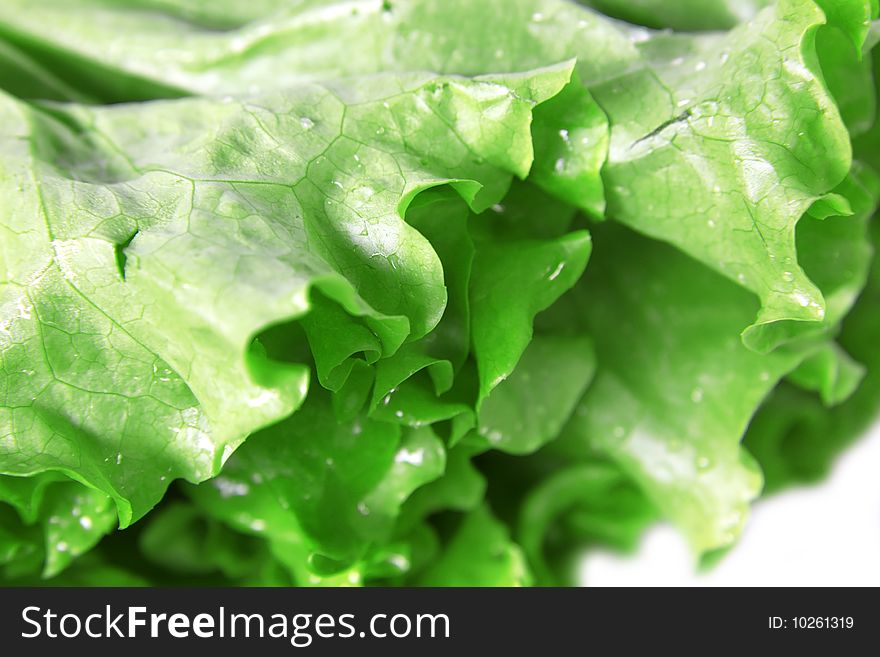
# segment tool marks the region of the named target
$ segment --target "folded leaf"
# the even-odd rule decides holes
[[[422,575],[418,581],[419,586],[521,586],[530,584],[530,575],[519,547],[511,542],[506,530],[491,514],[488,508],[483,506],[464,516],[459,527],[439,557]]]
[[[409,202],[422,190],[449,183],[477,210],[500,200],[513,174],[526,175],[532,160],[530,127],[532,109],[564,87],[572,71],[569,64],[534,73],[473,80],[416,74],[304,87],[250,100],[199,99],[90,109],[75,106],[40,109],[2,96],[3,220],[0,357],[9,376],[2,381],[5,404],[0,411],[0,472],[22,475],[56,469],[71,474],[115,498],[123,528],[157,503],[171,479],[203,480],[213,475],[250,432],[287,416],[302,403],[308,384],[308,364],[273,360],[268,352],[249,346],[261,330],[315,312],[310,321],[320,326],[339,306],[361,322],[321,337],[329,348],[315,351],[319,371],[331,372],[354,351],[390,355],[406,340],[422,336],[438,324],[446,303],[442,266],[429,241],[401,218]],[[334,302],[311,306],[313,289]]]
[[[738,337],[741,322],[754,311],[755,301],[746,291],[671,248],[609,225],[595,231],[596,255],[582,283],[542,318],[542,324],[586,331],[595,339],[597,375],[560,439],[552,448],[579,459],[592,452],[608,456],[635,480],[658,509],[682,529],[698,553],[731,544],[743,526],[750,502],[761,492],[761,473],[739,444],[752,413],[781,377],[792,370],[816,347],[788,348],[762,356],[744,347]]]

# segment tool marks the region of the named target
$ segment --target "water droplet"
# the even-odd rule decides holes
[[[793,273],[790,271],[784,271],[782,274],[782,278],[786,281],[791,281],[795,278],[794,277]]]
[[[699,72],[705,69],[707,65],[705,61],[699,61],[695,66],[695,71]]]
[[[404,414],[402,410],[399,410],[395,412],[395,417],[399,418],[403,418]]]
[[[422,464],[425,456],[425,450],[421,448],[412,451],[404,448],[396,453],[394,461],[397,463],[404,463],[417,466]]]
[[[249,491],[249,486],[242,482],[237,482],[221,476],[211,480],[212,484],[218,491],[222,498],[238,497],[246,495]]]
[[[491,206],[491,210],[496,213],[503,213],[505,210],[505,206],[501,204],[495,204]]]
[[[64,552],[68,551],[69,547],[67,543],[64,541],[59,541],[56,545],[55,547],[58,552]]]
[[[539,12],[534,12],[531,17],[533,22],[541,22],[543,21],[545,17],[544,17],[543,13]]]
[[[563,270],[565,266],[565,262],[560,262],[553,271],[548,277],[548,280],[552,281],[556,279],[560,275]]]
[[[391,554],[387,559],[388,562],[396,568],[401,571],[405,571],[409,569],[410,564],[409,560],[404,555],[398,554]]]
[[[705,456],[700,456],[697,460],[696,464],[698,469],[702,471],[708,470],[712,466],[712,462],[709,458]]]
[[[119,465],[121,464],[123,457],[121,453],[118,453],[116,457],[116,464]]]
[[[670,61],[670,63],[674,66],[679,66],[684,62],[684,58],[682,57],[677,57]]]
[[[367,505],[363,502],[359,502],[357,505],[357,509],[360,514],[365,516],[369,515],[370,511]]]
[[[79,524],[85,529],[87,530],[91,529],[93,525],[90,517],[86,516],[82,516],[79,520]]]
[[[700,403],[703,399],[704,393],[703,389],[700,387],[695,387],[691,392],[690,397],[692,402],[696,403]]]
[[[556,160],[555,165],[555,171],[558,173],[563,173],[565,169],[565,162],[564,158],[560,158]]]
[[[305,130],[309,130],[315,126],[314,121],[307,117],[300,118],[300,123],[301,127]]]
[[[811,302],[809,298],[804,294],[800,292],[795,292],[793,295],[794,298],[801,307],[808,307]]]
[[[383,126],[379,126],[376,130],[376,135],[381,135],[385,133],[385,129]]]

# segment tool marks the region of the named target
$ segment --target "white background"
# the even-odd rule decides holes
[[[587,556],[581,565],[581,583],[592,586],[880,586],[880,423],[870,434],[844,452],[825,481],[813,486],[790,489],[754,504],[750,520],[740,541],[718,565],[707,573],[697,573],[692,555],[680,535],[668,524],[655,527],[646,533],[636,554],[629,555],[595,552]]]

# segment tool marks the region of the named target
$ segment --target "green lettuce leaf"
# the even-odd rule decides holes
[[[422,574],[418,580],[419,586],[524,586],[531,583],[531,576],[520,548],[512,542],[505,527],[494,518],[487,507],[482,506],[461,518],[460,524],[438,558]]]
[[[174,30],[145,29],[136,44],[127,44],[125,62],[108,50],[102,30],[130,18],[103,6],[78,13],[51,4],[0,18],[22,32],[39,34],[46,23],[66,26],[54,39],[76,52],[158,80],[172,79],[192,93],[237,93],[309,79],[393,69],[428,69],[476,75],[491,70],[520,70],[576,56],[579,74],[611,125],[609,163],[602,171],[610,215],[645,234],[670,242],[757,294],[762,308],[743,336],[750,348],[767,351],[811,328],[825,316],[824,298],[799,265],[794,245],[796,223],[809,207],[840,182],[849,168],[850,148],[844,120],[862,125],[871,111],[854,86],[833,74],[832,90],[843,94],[844,119],[824,81],[822,66],[832,72],[857,70],[849,64],[858,53],[876,4],[859,0],[823,4],[824,12],[810,0],[781,0],[727,33],[694,36],[636,31],[564,0],[413,2],[365,2],[352,4],[294,3],[269,19],[255,21],[232,33],[208,34],[176,24]],[[591,136],[606,121],[600,112],[591,110],[596,126],[572,143],[575,133],[551,120],[571,149],[554,160],[565,179],[572,161],[575,180],[602,160],[591,153],[604,151]],[[484,38],[483,26],[489,20],[503,36],[497,43]],[[852,41],[851,53],[839,49],[839,37]],[[161,47],[172,39],[185,48]],[[309,47],[287,48],[290,39]],[[552,191],[565,193],[558,182]]]
[[[371,359],[393,353],[403,341],[424,335],[441,319],[446,299],[442,266],[429,242],[401,218],[410,200],[424,189],[449,183],[478,209],[499,201],[513,174],[525,176],[532,161],[531,109],[566,85],[572,68],[565,64],[536,73],[472,80],[415,74],[307,87],[248,101],[190,100],[102,108],[66,107],[36,108],[2,97],[5,190],[2,263],[8,275],[0,287],[4,321],[0,335],[6,404],[0,411],[0,472],[22,475],[49,470],[64,471],[115,498],[123,528],[155,504],[173,478],[201,481],[213,475],[250,432],[287,416],[304,400],[309,376],[307,364],[274,360],[270,352],[249,345],[263,329],[311,313],[319,327],[344,310],[354,318],[338,339],[325,334],[326,350],[315,350],[318,371],[331,371],[354,350]],[[319,290],[329,301],[311,308],[310,290]],[[442,152],[431,146],[439,140],[448,145]],[[361,341],[351,340],[359,326]]]
[[[527,557],[537,582],[544,585],[565,584],[573,579],[572,567],[584,548],[596,544],[613,547],[619,550],[632,550],[645,527],[656,519],[656,512],[629,478],[617,468],[607,463],[598,462],[573,465],[556,469],[549,476],[529,490],[522,504],[517,521],[517,538]]]
[[[765,476],[767,493],[771,493],[794,484],[814,483],[824,477],[840,452],[868,430],[880,414],[880,353],[876,348],[876,337],[880,332],[880,322],[876,310],[880,301],[880,269],[875,262],[869,283],[849,317],[845,321],[838,341],[866,370],[864,381],[847,401],[832,409],[827,408],[827,403],[839,401],[820,388],[822,400],[802,389],[787,385],[779,387],[761,408],[749,427],[744,443],[760,464]],[[873,225],[874,245],[880,244],[880,232],[875,218]]]
[[[299,583],[308,584],[313,576],[331,575],[347,569],[354,574],[371,543],[385,543],[391,535],[402,503],[418,487],[442,475],[445,465],[445,450],[430,428],[402,430],[397,424],[382,422],[359,416],[347,422],[338,422],[331,410],[329,396],[314,390],[301,410],[290,419],[251,437],[226,465],[221,475],[204,484],[187,489],[191,498],[211,515],[247,533],[265,537],[286,555],[284,560]]]
[[[645,527],[662,515],[679,527],[700,555],[723,553],[735,542],[765,479],[767,491],[815,478],[877,415],[875,219],[880,187],[880,127],[876,120],[877,0],[635,0],[253,0],[8,0],[0,5],[0,580],[8,584],[292,586],[561,584],[573,580],[580,551],[598,546],[630,551]]]
[[[23,567],[23,571],[34,570],[42,563],[41,574],[42,578],[52,578],[66,569],[76,559],[90,550],[107,534],[116,527],[117,515],[112,499],[102,492],[50,472],[31,477],[0,477],[0,513],[4,518],[0,523],[0,560],[6,566],[6,570],[15,573],[17,565]]]
[[[781,378],[797,366],[811,350],[790,348],[763,355],[748,350],[738,338],[740,326],[756,306],[754,299],[744,290],[669,247],[638,236],[620,227],[603,226],[595,231],[596,255],[583,281],[542,319],[552,326],[565,326],[593,335],[597,357],[597,375],[555,447],[575,459],[595,451],[613,460],[641,486],[654,505],[683,530],[698,553],[728,545],[736,539],[745,521],[749,504],[761,491],[761,472],[739,442],[755,409]]]
[[[739,23],[754,17],[758,10],[769,4],[773,0],[679,0],[673,3],[666,0],[579,0],[584,4],[594,7],[607,15],[656,29],[668,28],[683,31],[719,30],[731,28]]]

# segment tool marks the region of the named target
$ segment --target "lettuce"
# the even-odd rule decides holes
[[[814,0],[636,3],[541,0],[186,2],[179,0],[11,0],[0,7],[0,537],[0,579],[6,583],[305,585],[520,585],[570,582],[570,562],[582,548],[600,544],[628,550],[656,517],[673,521],[700,556],[731,547],[744,529],[750,505],[763,491],[819,477],[877,413],[875,210],[880,198],[874,72],[877,2]]]

